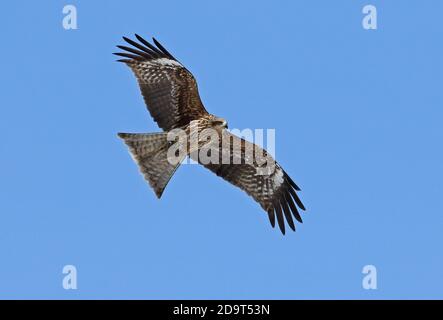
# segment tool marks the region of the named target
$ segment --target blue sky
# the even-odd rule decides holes
[[[330,299],[443,298],[443,153],[442,148],[443,90],[442,1],[315,1],[88,1],[4,2],[0,22],[2,37],[0,177],[0,298],[55,298],[59,299],[136,298],[157,298]],[[135,33],[158,38],[197,78],[202,99],[210,112],[226,118],[234,128],[275,128],[277,160],[302,188],[301,196],[308,210],[296,233],[281,234],[270,226],[266,215],[252,199],[200,166],[182,166],[176,173],[159,202],[141,176],[116,132],[159,132],[146,110],[134,78],[127,67],[114,61],[115,45],[122,44],[121,36]],[[368,3],[378,7],[378,30],[362,29],[362,7]],[[62,29],[62,7],[73,3],[78,9],[78,30]],[[377,290],[362,289],[362,267],[371,264],[377,267]],[[78,290],[64,290],[62,268],[69,264],[77,266]]]

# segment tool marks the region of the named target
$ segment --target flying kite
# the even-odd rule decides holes
[[[273,228],[276,220],[282,233],[285,234],[285,219],[290,228],[295,231],[294,218],[302,224],[299,209],[306,210],[297,193],[300,189],[296,184],[274,159],[264,150],[257,145],[228,132],[226,120],[208,113],[199,96],[196,80],[191,73],[154,38],[152,44],[136,34],[137,42],[126,37],[122,38],[132,47],[117,45],[123,52],[113,53],[124,58],[119,60],[129,66],[136,76],[144,100],[151,115],[163,132],[157,133],[117,133],[123,139],[144,177],[160,199],[166,186],[183,159],[187,156],[193,157],[194,153],[210,146],[208,154],[216,157],[221,161],[203,162],[197,156],[196,161],[227,181],[243,190],[255,200],[267,213]],[[193,149],[188,141],[181,144],[177,161],[171,161],[170,147],[179,140],[171,141],[168,135],[175,130],[182,130],[191,141],[193,124],[199,134],[208,129],[215,131],[223,141],[230,143],[199,142]],[[263,163],[251,158],[247,150],[264,154],[267,160]],[[272,162],[275,167],[264,175],[261,170]],[[223,161],[222,156],[227,154],[228,161]]]

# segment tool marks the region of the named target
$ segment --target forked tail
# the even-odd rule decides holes
[[[168,153],[169,143],[167,140],[167,132],[162,133],[149,133],[145,134],[131,133],[118,133],[118,136],[123,139],[135,161],[138,164],[140,171],[153,189],[159,199],[160,198],[166,186],[183,159],[174,162],[168,159]]]

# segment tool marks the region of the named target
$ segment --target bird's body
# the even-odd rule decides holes
[[[154,119],[164,132],[146,134],[120,133],[145,178],[160,198],[168,182],[182,161],[188,156],[232,184],[240,188],[255,199],[268,214],[272,227],[276,218],[281,231],[285,233],[284,217],[291,229],[296,230],[292,216],[298,221],[302,222],[298,209],[305,209],[296,192],[299,188],[273,158],[263,149],[257,145],[234,135],[227,130],[227,123],[225,119],[209,114],[204,107],[199,96],[196,82],[192,74],[159,43],[154,38],[154,46],[136,34],[139,43],[124,37],[124,40],[134,47],[117,46],[124,51],[116,54],[125,58],[118,61],[126,63],[135,74],[148,109]]]

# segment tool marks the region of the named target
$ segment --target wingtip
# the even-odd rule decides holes
[[[155,37],[152,37],[152,40],[156,46],[160,49],[162,49],[162,46],[159,42]]]
[[[122,38],[125,42],[130,43],[131,43],[131,39],[127,38],[129,37],[123,36],[122,37]]]
[[[131,62],[131,60],[129,59],[118,59],[114,61],[118,62],[125,63],[127,64]]]
[[[275,209],[277,221],[281,232],[284,234],[285,234],[285,224],[282,209],[279,202],[277,201],[276,200],[273,204],[274,209]]]
[[[272,228],[275,228],[275,216],[274,209],[272,207],[267,210],[269,220],[271,224]]]
[[[136,38],[136,39],[143,43],[147,41],[143,38],[143,37],[136,33],[134,34]]]

